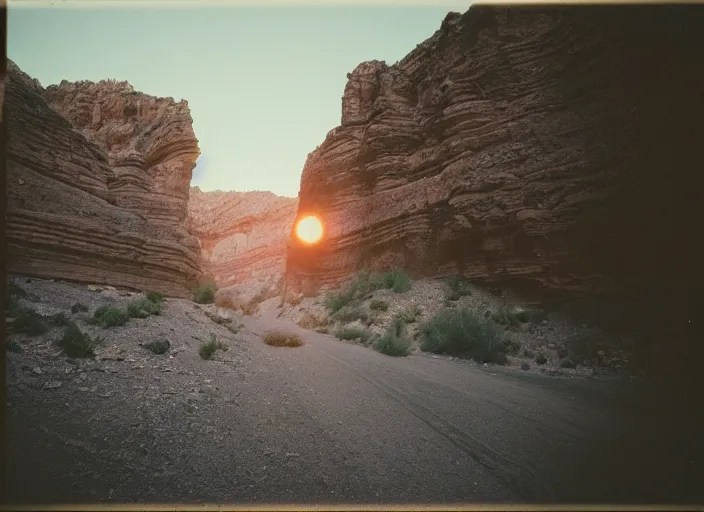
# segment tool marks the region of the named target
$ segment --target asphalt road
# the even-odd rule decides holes
[[[286,326],[303,334],[306,345],[296,349],[272,348],[261,343],[255,335],[246,335],[228,354],[238,354],[230,362],[183,360],[174,369],[157,373],[114,362],[112,369],[84,369],[88,379],[99,378],[91,392],[79,391],[71,382],[51,391],[32,384],[10,385],[8,393],[8,500],[12,503],[164,502],[175,503],[548,503],[704,503],[701,454],[692,448],[702,433],[689,417],[681,419],[637,384],[561,379],[515,372],[424,355],[396,359],[322,335]],[[278,326],[275,320],[245,319],[246,327],[255,334]],[[16,364],[12,372],[26,372],[30,364]]]

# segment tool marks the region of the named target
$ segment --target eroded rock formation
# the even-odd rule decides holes
[[[204,269],[214,280],[219,288],[237,284],[246,286],[278,280],[284,275],[286,255],[286,242],[296,215],[298,199],[277,196],[269,192],[202,192],[197,186],[191,189],[188,211],[190,230],[200,241]]]
[[[8,159],[7,226],[9,271],[33,276],[65,279],[160,291],[175,296],[186,296],[201,273],[198,240],[188,233],[185,222],[191,172],[199,152],[187,103],[135,93],[129,83],[112,81],[67,83],[43,89],[38,81],[25,74],[9,60],[5,96]]]
[[[303,289],[340,281],[363,266],[376,268],[399,264],[417,275],[436,276],[458,273],[480,282],[494,282],[544,293],[592,293],[637,285],[644,280],[680,286],[695,265],[687,220],[694,217],[693,187],[687,185],[693,164],[701,161],[698,145],[704,138],[704,88],[699,51],[703,46],[702,11],[699,7],[657,6],[523,7],[473,6],[465,14],[449,13],[436,33],[393,66],[377,61],[361,63],[351,74],[343,95],[341,122],[309,156],[302,174],[298,215],[317,213],[328,228],[322,244],[311,248],[292,241],[288,259],[288,281]]]

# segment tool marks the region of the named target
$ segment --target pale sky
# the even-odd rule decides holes
[[[8,56],[24,71],[46,86],[62,81],[114,79],[129,81],[136,90],[152,95],[188,100],[201,152],[191,183],[205,190],[269,190],[279,195],[297,197],[301,172],[307,156],[340,121],[341,98],[348,74],[362,61],[376,59],[393,64],[433,34],[449,11],[465,12],[470,2],[439,0],[424,5],[396,3],[374,6],[367,5],[245,6],[197,3],[184,7],[108,7],[67,7],[67,2],[56,0],[53,6],[25,8],[11,1],[8,10]]]

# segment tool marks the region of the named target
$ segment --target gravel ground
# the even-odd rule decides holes
[[[9,502],[18,504],[47,503],[389,503],[566,502],[703,503],[701,452],[693,450],[702,433],[683,409],[662,409],[673,404],[632,382],[562,379],[469,364],[421,354],[395,359],[357,345],[341,343],[327,335],[307,331],[272,315],[237,318],[229,325],[245,324],[236,334],[211,319],[219,316],[214,306],[201,307],[185,300],[168,300],[163,315],[131,320],[126,326],[103,329],[85,324],[87,316],[101,303],[123,304],[134,297],[118,290],[91,291],[84,285],[21,279],[17,281],[37,301],[31,303],[42,313],[68,312],[77,301],[90,307],[87,314],[73,315],[84,330],[105,338],[94,359],[68,360],[53,345],[58,329],[36,338],[13,335],[24,351],[7,354],[7,461]],[[261,334],[275,327],[298,333],[306,342],[301,348],[274,348],[261,343]],[[211,332],[227,347],[210,360],[201,359],[197,349]],[[165,355],[154,355],[139,344],[167,338],[172,346]]]

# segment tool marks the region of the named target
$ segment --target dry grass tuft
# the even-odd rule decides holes
[[[280,331],[271,331],[264,334],[263,341],[270,346],[294,348],[302,346],[303,342],[299,336],[297,335]]]

